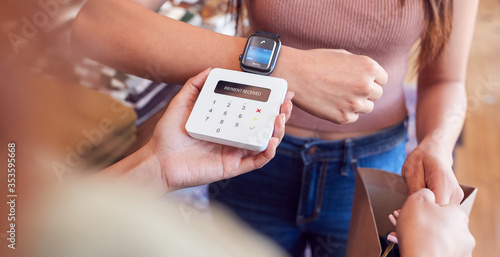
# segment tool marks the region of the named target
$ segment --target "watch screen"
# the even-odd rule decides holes
[[[273,56],[276,46],[276,41],[269,38],[256,36],[251,38],[246,55],[244,59],[244,63],[245,65],[262,69],[269,69],[270,67]]]

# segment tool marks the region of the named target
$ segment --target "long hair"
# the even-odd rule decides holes
[[[451,35],[453,19],[453,0],[422,0],[422,8],[424,12],[424,24],[421,38],[420,39],[420,50],[417,59],[417,63],[418,71],[423,70],[427,65],[431,63],[442,54],[445,50],[446,45]],[[236,29],[239,29],[243,0],[228,0],[228,12],[233,13],[233,18],[236,22]],[[406,0],[400,0],[402,8],[404,5]]]
[[[427,65],[440,56],[445,50],[446,45],[451,35],[453,19],[453,0],[423,0],[423,7],[425,14],[425,19],[424,30],[420,42],[420,52],[418,58],[418,71],[420,71]]]

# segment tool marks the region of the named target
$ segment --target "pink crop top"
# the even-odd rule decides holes
[[[398,0],[291,0],[287,1],[277,0],[249,0],[247,3],[252,31],[264,30],[280,34],[283,45],[301,49],[327,48],[336,49],[344,49],[352,53],[371,57],[379,63],[387,72],[389,76],[388,83],[383,87],[384,93],[382,97],[376,101],[374,110],[369,114],[361,114],[358,121],[353,123],[340,125],[317,118],[298,108],[294,107],[291,119],[288,124],[297,127],[311,130],[338,133],[347,133],[373,131],[388,127],[401,121],[405,117],[407,112],[404,99],[403,82],[407,67],[407,61],[411,47],[421,35],[423,24],[423,14],[420,0],[407,0],[403,7]]]

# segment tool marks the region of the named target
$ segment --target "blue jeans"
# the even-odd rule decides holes
[[[226,205],[240,217],[258,231],[266,235],[276,242],[293,256],[303,256],[306,244],[309,244],[313,257],[334,256],[345,256],[357,167],[370,167],[400,173],[405,157],[405,146],[407,139],[407,120],[399,124],[367,136],[342,140],[330,141],[307,139],[286,135],[278,148],[275,158],[262,168],[229,180],[211,184],[209,188],[210,197]]]

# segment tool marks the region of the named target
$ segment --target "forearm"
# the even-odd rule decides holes
[[[72,42],[76,52],[97,60],[125,72],[169,83],[177,83],[181,84],[194,75],[209,67],[217,67],[238,70],[239,66],[238,56],[242,52],[246,40],[243,38],[227,36],[171,19],[153,12],[131,1],[117,0],[89,0],[81,10],[73,25]]]
[[[189,78],[209,67],[213,67],[240,70],[239,57],[243,50],[246,42],[245,38],[224,35],[190,25],[155,13],[137,3],[127,0],[88,0],[73,23],[72,41],[75,51],[126,73],[133,74],[153,80],[169,83],[182,84]],[[282,46],[273,76],[287,79],[288,89],[296,93],[295,103],[304,110],[320,118],[339,123],[355,122],[360,113],[370,113],[374,106],[373,102],[381,96],[382,91],[381,86],[387,82],[387,74],[380,65],[370,58],[351,54],[345,51],[327,49],[301,50],[290,47]]]
[[[143,6],[153,11],[157,11],[164,3],[168,1],[169,0],[129,0],[138,3]]]
[[[126,185],[136,187],[142,191],[147,191],[152,194],[160,196],[169,192],[168,185],[165,179],[162,177],[161,166],[158,160],[148,144],[147,144],[140,149],[127,157],[90,177],[90,180],[99,181],[108,181],[112,183],[117,183]]]
[[[471,0],[467,1],[458,1],[454,2],[454,10],[453,29],[448,43],[444,52],[431,64],[426,67],[419,75],[417,115],[417,135],[420,142],[431,138],[434,143],[444,144],[450,153],[455,145],[457,139],[461,131],[465,117],[467,104],[465,88],[465,80],[467,68],[467,61],[472,38],[478,0]]]
[[[417,113],[416,121],[417,125],[417,133],[418,141],[422,143],[438,144],[446,147],[447,151],[451,154],[462,129],[466,113],[466,108],[467,104],[465,88],[462,82],[450,82],[445,81],[439,82],[432,85],[419,86],[418,92]],[[423,81],[419,83],[427,83]]]

